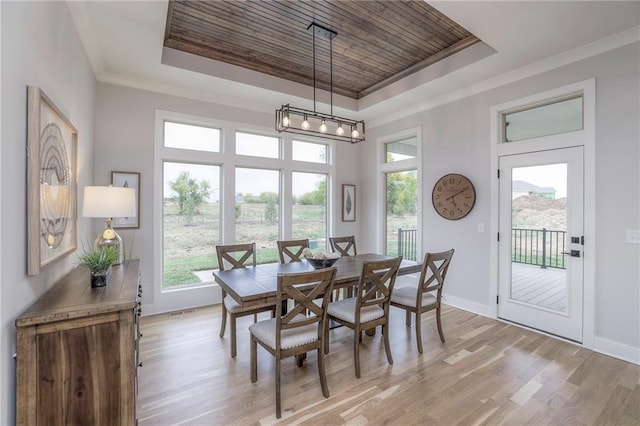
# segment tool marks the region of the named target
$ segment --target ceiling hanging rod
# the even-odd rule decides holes
[[[286,105],[282,105],[280,109],[276,110],[276,121],[275,126],[277,131],[314,136],[320,136],[327,139],[346,141],[352,143],[357,143],[365,140],[365,125],[363,120],[357,120],[333,116],[333,50],[332,41],[338,33],[314,22],[306,28],[312,30],[313,62],[313,111],[307,110]],[[316,35],[329,40],[330,90],[330,114],[319,113],[316,109],[317,74],[316,69]],[[345,134],[344,126],[349,129]]]

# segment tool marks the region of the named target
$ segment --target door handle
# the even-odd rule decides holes
[[[570,250],[572,251],[567,251],[560,253],[564,255],[569,255],[572,257],[580,257],[580,250]]]

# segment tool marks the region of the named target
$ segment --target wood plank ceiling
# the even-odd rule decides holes
[[[313,21],[337,33],[330,46],[329,39],[317,36],[315,45],[316,73],[315,82],[318,89],[329,91],[332,85],[334,93],[358,99],[478,42],[476,37],[422,0],[408,1],[246,0],[211,1],[171,0],[169,4],[164,46],[257,71],[314,87],[314,65],[313,32],[307,29]]]

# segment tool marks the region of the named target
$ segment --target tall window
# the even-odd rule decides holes
[[[235,195],[235,229],[236,243],[256,242],[257,258],[257,263],[266,263],[277,262],[279,258],[275,242],[279,239],[280,209],[280,173],[276,170],[271,170],[247,168],[236,168],[235,177],[236,184]]]
[[[215,260],[211,255],[211,247],[220,241],[220,167],[216,165],[207,165],[185,162],[163,160],[162,167],[162,263],[163,267],[162,282],[163,289],[173,289],[188,286],[194,286],[211,281],[210,275],[200,272],[213,269]],[[220,151],[220,129],[178,123],[166,121],[164,125],[164,147],[175,149],[194,151],[216,152]]]
[[[419,223],[418,216],[419,212],[418,159],[418,134],[410,132],[405,136],[396,137],[383,144],[383,154],[381,170],[384,175],[385,213],[383,241],[385,253],[391,256],[401,255],[404,259],[418,260],[421,256],[419,252]]]
[[[310,248],[313,249],[317,248],[324,251],[328,249],[327,244],[328,224],[327,209],[328,211],[327,196],[327,190],[328,178],[326,174],[308,173],[294,172],[292,176],[293,197],[292,198],[292,235],[293,239],[300,239],[309,238]]]
[[[387,244],[386,251],[387,255],[394,256],[401,255],[407,259],[417,260],[417,230],[418,226],[417,217],[417,193],[418,183],[416,169],[407,171],[386,173],[386,240]]]

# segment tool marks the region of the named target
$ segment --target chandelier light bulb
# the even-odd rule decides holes
[[[288,127],[290,122],[289,118],[289,114],[287,113],[285,113],[283,117],[282,122],[283,126]]]
[[[344,130],[341,123],[340,122],[336,131],[336,134],[340,136],[344,135]]]
[[[326,133],[327,129],[327,127],[323,118],[320,126],[319,129],[319,131],[322,133]]]
[[[307,130],[310,128],[310,124],[308,120],[306,115],[305,114],[304,119],[301,124],[302,129]]]
[[[357,129],[358,128],[353,128],[353,130],[351,132],[351,137],[354,138],[358,138],[360,135]]]

